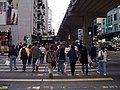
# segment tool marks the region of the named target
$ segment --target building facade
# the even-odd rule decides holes
[[[98,38],[102,40],[103,38],[105,42],[106,41],[113,41],[114,39],[119,40],[120,30],[120,6],[118,6],[118,7],[111,10],[107,13],[107,17],[105,18],[101,18],[101,23],[97,23],[98,27],[99,27],[98,30],[100,31],[98,35]]]
[[[38,36],[40,35],[47,34],[48,28],[48,20],[47,22],[48,16],[48,7],[47,0],[0,0],[1,5],[0,8],[0,29],[11,29],[12,39],[12,44],[13,44],[17,45],[16,44],[21,42],[24,43],[25,41],[24,42],[24,37],[27,36],[28,38],[27,43],[30,44],[34,42],[32,41],[36,41],[40,38]],[[15,7],[14,9],[12,8],[11,7],[12,3]],[[16,10],[16,11],[13,10],[17,9]]]

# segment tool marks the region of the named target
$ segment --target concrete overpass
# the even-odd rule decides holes
[[[70,33],[71,39],[73,42],[75,39],[76,34],[77,30],[77,29],[81,28],[83,29],[84,39],[83,41],[85,45],[89,45],[87,44],[91,42],[91,39],[89,35],[88,37],[87,31],[88,27],[92,27],[93,25],[93,20],[97,18],[98,17],[106,17],[107,13],[107,12],[116,7],[119,5],[120,5],[120,0],[71,0],[71,1],[65,15],[60,27],[57,35],[59,36],[61,41],[66,41],[68,40],[68,36]]]

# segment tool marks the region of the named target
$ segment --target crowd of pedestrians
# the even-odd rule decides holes
[[[66,73],[66,62],[70,62],[71,74],[73,77],[75,73],[75,69],[76,63],[77,61],[81,63],[82,65],[82,73],[88,75],[89,69],[88,71],[88,66],[92,67],[93,66],[98,69],[97,73],[101,74],[102,72],[100,71],[103,71],[103,74],[106,76],[107,73],[106,72],[107,52],[107,51],[101,44],[97,49],[94,45],[94,43],[93,42],[89,48],[89,49],[81,43],[77,44],[68,44],[70,43],[64,44],[41,44],[35,43],[32,45],[27,46],[27,45],[25,42],[24,44],[16,45],[16,48],[13,44],[9,50],[8,56],[10,61],[10,71],[12,71],[12,62],[14,62],[14,70],[18,70],[18,68],[16,66],[16,59],[19,58],[22,60],[22,64],[23,66],[22,71],[25,72],[27,63],[33,67],[31,71],[33,72],[38,71],[39,65],[35,64],[38,63],[42,64],[46,62],[48,64],[48,68],[49,78],[52,78],[53,76],[53,70],[55,67],[53,69],[53,62],[56,62],[57,72],[58,74],[62,74]],[[89,55],[92,62],[89,63],[88,59],[88,55]],[[103,59],[101,60],[97,57],[100,57],[103,56]],[[95,65],[93,63],[94,61]],[[103,69],[103,70],[100,69],[104,68]],[[87,70],[84,70],[85,69]]]

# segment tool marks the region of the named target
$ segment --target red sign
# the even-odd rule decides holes
[[[0,40],[7,40],[9,38],[6,36],[0,36]]]

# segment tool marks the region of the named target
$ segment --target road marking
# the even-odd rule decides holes
[[[43,82],[72,82],[85,81],[110,81],[114,79],[110,78],[81,78],[83,79],[77,78],[79,79],[43,79]]]
[[[42,82],[40,81],[47,82],[72,82],[85,81],[110,81],[114,79],[111,78],[79,78],[75,79],[42,79],[44,80],[40,79],[0,79],[0,82]]]
[[[0,86],[0,90],[7,90],[9,86]]]
[[[72,76],[72,74],[53,74],[53,76]],[[48,74],[33,74],[33,76],[41,76],[45,75],[48,76]],[[81,76],[81,72],[80,74],[75,74],[75,76]],[[89,76],[91,75],[93,74],[89,74]],[[83,73],[83,75],[84,75],[84,74]]]
[[[8,69],[0,69],[1,73],[3,70],[3,72],[7,72],[11,70]],[[18,70],[13,70],[14,73],[14,71],[17,72],[21,72],[23,70],[18,68]],[[97,69],[88,69],[88,71],[93,72],[93,71],[97,71]],[[43,72],[48,70],[43,70],[39,69],[38,72]],[[81,72],[81,69],[76,69],[75,72]],[[70,68],[69,71],[67,68],[66,72],[71,72]],[[52,71],[56,72],[59,70],[55,69]],[[32,72],[32,67],[31,70],[25,70],[28,71]]]

